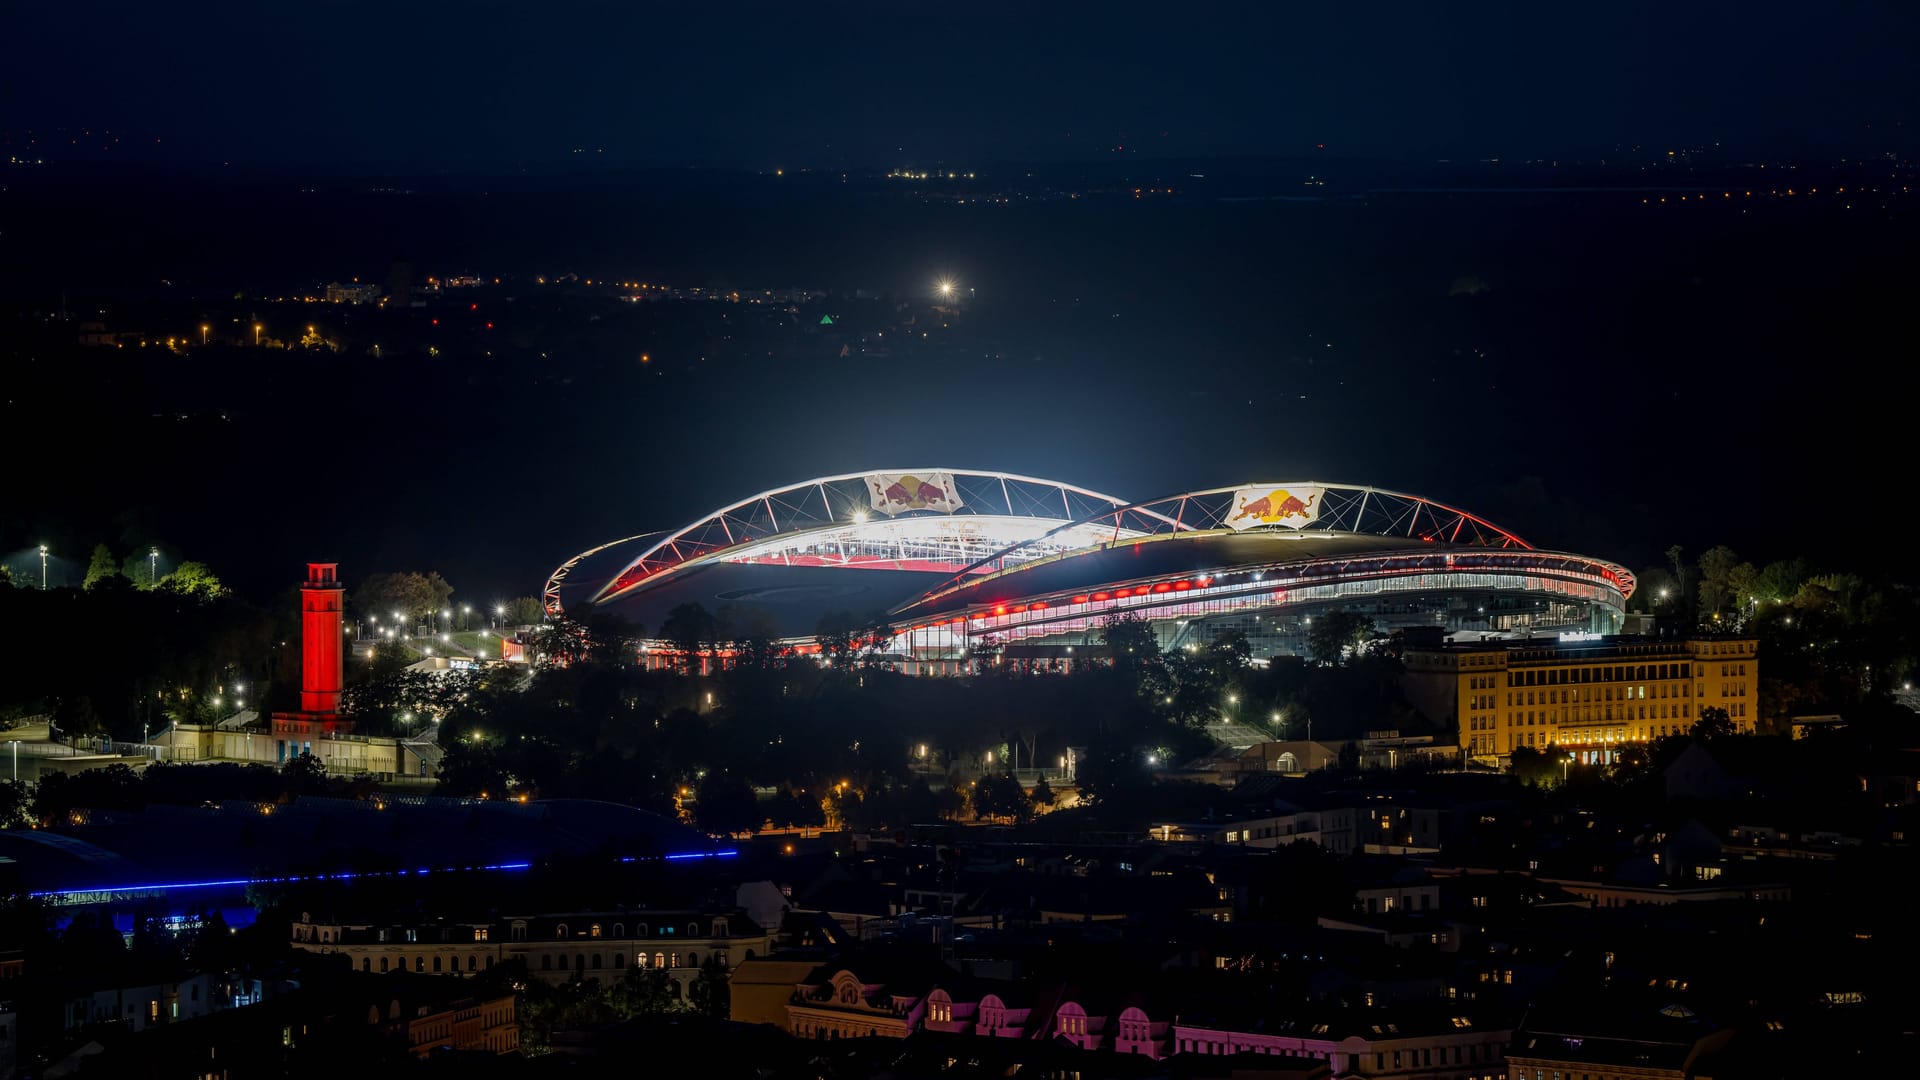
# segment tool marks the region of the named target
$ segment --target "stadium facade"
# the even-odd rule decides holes
[[[1073,647],[1096,643],[1104,620],[1128,612],[1150,620],[1164,647],[1203,641],[1231,627],[1247,634],[1257,657],[1304,653],[1312,616],[1334,609],[1366,613],[1382,631],[1425,626],[1463,637],[1617,633],[1636,583],[1629,570],[1591,556],[1539,549],[1479,516],[1423,497],[1374,487],[1314,481],[1250,483],[1135,501],[1052,480],[991,471],[928,468],[874,471],[819,478],[751,495],[677,529],[626,538],[581,554],[556,569],[544,590],[548,610],[615,609],[653,632],[683,603],[732,613],[734,626],[752,622],[801,653],[817,651],[820,621],[839,612],[893,628],[888,661],[909,671],[954,671],[988,643],[1029,659],[1066,663]],[[650,640],[649,653],[663,654],[668,643]]]

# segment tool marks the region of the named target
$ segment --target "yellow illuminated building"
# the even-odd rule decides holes
[[[1504,760],[1516,747],[1559,747],[1584,763],[1610,761],[1618,747],[1687,731],[1705,708],[1725,709],[1736,730],[1751,733],[1758,710],[1757,640],[1749,637],[1719,636],[1669,640],[1629,637],[1581,637],[1577,639],[1495,641],[1410,649],[1405,656],[1408,699],[1436,722],[1455,724],[1463,754],[1482,760]]]

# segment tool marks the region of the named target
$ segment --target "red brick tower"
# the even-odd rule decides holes
[[[343,606],[344,590],[337,577],[337,563],[308,563],[308,580],[302,586],[302,638],[303,668],[300,712],[317,717],[335,717],[339,712],[343,680]]]

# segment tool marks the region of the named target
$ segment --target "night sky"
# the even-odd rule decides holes
[[[109,129],[175,160],[393,170],[560,168],[579,163],[575,149],[614,163],[817,168],[1136,155],[1336,155],[1603,156],[1635,147],[1726,147],[1769,153],[1910,149],[1920,80],[1920,7],[1900,3],[1498,4],[1045,4],[496,2],[413,3],[288,0],[282,3],[23,3],[8,6],[3,127],[19,130]]]
[[[1669,545],[1732,544],[1755,561],[1803,555],[1822,567],[1905,567],[1876,465],[1858,455],[1859,436],[1908,422],[1886,373],[1910,351],[1916,216],[1913,136],[1920,93],[1920,4],[1070,5],[476,3],[14,4],[0,20],[0,155],[49,159],[0,171],[0,300],[21,331],[0,337],[0,420],[16,448],[0,512],[0,556],[165,542],[247,584],[279,584],[307,558],[340,558],[349,574],[430,567],[496,596],[534,591],[550,566],[600,540],[677,525],[735,498],[813,475],[892,467],[1004,468],[1143,498],[1257,478],[1360,482],[1418,492],[1480,512],[1539,543],[1649,567]],[[706,338],[576,337],[567,321],[504,305],[472,316],[524,342],[510,362],[474,344],[439,359],[356,360],[296,377],[288,354],[159,361],[74,347],[51,316],[69,305],[121,329],[189,328],[210,317],[305,321],[257,300],[361,276],[379,282],[400,261],[425,274],[639,278],[730,288],[813,288],[924,305],[942,275],[969,288],[965,349],[832,363],[796,352],[704,357],[732,339],[708,314]],[[975,170],[1005,204],[940,202],[874,173],[939,165]],[[340,497],[321,515],[291,495],[291,477],[322,478]],[[326,389],[324,423],[297,431],[306,377]],[[1859,529],[1843,543],[1805,526],[1844,505]],[[1119,192],[1177,182],[1178,196],[1139,203]]]

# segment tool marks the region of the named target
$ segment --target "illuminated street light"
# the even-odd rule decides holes
[[[937,288],[940,294],[943,298],[951,298],[955,291],[955,283],[950,279],[943,279],[938,282]]]
[[[42,563],[43,579],[42,584],[43,592],[47,590],[47,570],[49,550],[48,545],[42,544],[38,550]]]
[[[207,344],[208,336],[210,329],[210,325],[202,323],[200,329],[203,346]]]
[[[263,328],[261,323],[253,324],[254,345],[257,347],[260,343],[260,335]]]
[[[158,551],[157,546],[150,548],[150,586],[157,584],[157,563]]]

